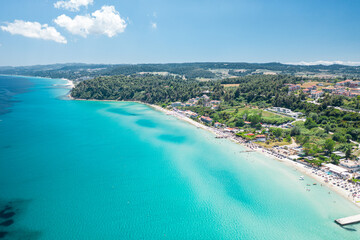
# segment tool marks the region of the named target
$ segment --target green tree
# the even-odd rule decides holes
[[[282,136],[283,130],[280,128],[275,128],[273,131],[274,136],[277,138],[280,138],[278,137]]]
[[[350,158],[351,157],[352,149],[352,145],[350,144],[345,144],[343,148],[344,152],[345,152],[345,156],[346,158]]]
[[[332,137],[333,140],[336,141],[343,143],[347,142],[346,141],[346,137],[342,134],[343,133],[337,132],[333,134]]]
[[[294,126],[291,130],[290,134],[291,136],[295,136],[300,135],[301,131],[299,127],[298,126]]]
[[[328,133],[331,131],[331,126],[328,124],[326,124],[324,128],[325,132]]]
[[[305,122],[305,124],[304,124],[307,129],[311,129],[315,127],[317,127],[317,125],[315,121],[311,118],[307,118]]]
[[[331,154],[330,160],[331,159],[333,164],[338,165],[339,163],[339,158],[341,158],[334,154]]]
[[[335,141],[331,139],[326,139],[325,143],[324,144],[324,148],[327,152],[329,155],[333,152],[335,145]]]
[[[318,121],[319,118],[317,113],[312,112],[309,114],[309,118],[313,119],[315,122],[319,122]]]
[[[235,126],[238,127],[243,127],[244,125],[245,124],[243,119],[239,119],[235,122]]]
[[[256,114],[251,114],[247,116],[247,120],[250,121],[252,126],[255,127],[259,122],[260,124],[261,119],[260,115]]]

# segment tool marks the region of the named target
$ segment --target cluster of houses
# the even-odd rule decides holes
[[[324,95],[324,92],[322,90],[318,90],[318,89],[317,85],[311,85],[301,91],[304,91],[302,92],[306,94],[311,98],[316,99]]]
[[[302,90],[305,94],[306,94],[311,98],[316,99],[324,95],[324,92],[320,90],[317,89],[317,85],[311,85],[306,88]],[[297,91],[301,89],[301,85],[297,84],[285,84],[285,86],[288,86],[289,92],[289,93],[292,92]],[[322,85],[321,82],[320,84]]]
[[[334,85],[339,86],[343,86],[351,88],[356,88],[360,87],[360,81],[346,80],[345,81],[339,82]]]
[[[286,84],[284,85],[288,86],[289,92],[291,92],[296,91],[301,89],[301,86],[300,85],[292,84]]]
[[[324,85],[321,83],[311,85],[306,88],[302,89],[300,84],[285,84],[285,86],[288,86],[289,92],[289,93],[292,92],[296,91],[301,90],[307,95],[311,98],[316,99],[324,95],[326,93],[324,92],[330,93],[336,95],[341,95],[349,97],[353,97],[360,96],[360,81],[347,80],[336,83],[334,86],[324,87],[322,87]],[[319,87],[321,87],[322,88],[320,90]]]
[[[273,112],[284,115],[295,118],[299,118],[303,116],[304,114],[300,112],[294,112],[291,110],[286,108],[276,107],[272,107],[265,110],[272,112]]]
[[[210,97],[204,94],[203,96],[189,99],[186,103],[179,102],[175,102],[170,105],[173,107],[188,107],[201,105],[205,107],[209,107],[214,110],[216,110],[218,109],[221,102],[219,101],[221,100],[210,100]]]
[[[324,88],[323,87],[323,91],[326,92],[336,95],[341,95],[349,97],[353,97],[360,96],[360,81],[346,80],[345,81],[339,82],[334,85],[336,86],[332,86]]]

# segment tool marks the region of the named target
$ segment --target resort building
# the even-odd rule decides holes
[[[172,108],[173,107],[177,107],[182,106],[184,105],[180,102],[173,102],[175,103],[171,103]]]
[[[192,106],[195,106],[195,104],[188,102],[186,103],[185,104],[186,107]]]
[[[192,98],[187,101],[190,103],[196,105],[198,101],[200,98],[198,97],[194,98]]]
[[[316,85],[312,85],[307,88],[311,90],[316,90],[317,88],[317,86]]]
[[[345,158],[346,155],[344,155],[346,154],[340,151],[336,151],[332,153],[339,157],[344,158]]]
[[[274,107],[266,109],[268,111],[274,112],[288,116],[295,118],[298,118],[302,116],[304,114],[300,112],[294,112],[289,109],[285,108],[277,107]]]
[[[308,94],[312,91],[309,89],[303,89],[303,92],[306,94]]]
[[[266,141],[266,135],[256,135],[255,137],[255,141],[264,142]]]
[[[211,109],[216,110],[220,109],[219,108],[219,106],[218,105],[215,105],[211,106]]]
[[[324,164],[325,168],[325,169],[342,177],[343,178],[348,178],[350,174],[349,173],[348,169],[344,168],[340,166],[334,165],[335,164],[327,163],[329,164]]]
[[[300,85],[290,84],[284,84],[288,86],[289,92],[296,91],[301,89],[301,86]]]
[[[203,98],[203,104],[205,107],[209,107],[210,106],[209,102],[210,100],[209,96],[208,96],[204,94],[201,98],[202,100]]]
[[[323,91],[319,91],[313,90],[312,92],[311,90],[310,96],[311,98],[316,99],[322,96],[323,94],[324,96],[324,92]]]
[[[192,118],[196,118],[198,115],[198,114],[189,110],[187,110],[186,112],[185,110],[185,115],[188,117]]]
[[[221,101],[217,100],[212,100],[211,99],[210,104],[215,105],[219,105]]]
[[[217,128],[223,127],[222,126],[222,124],[218,122],[217,122],[213,125]]]
[[[300,158],[300,156],[296,155],[289,155],[288,158],[289,159],[294,161]]]
[[[203,122],[210,124],[211,124],[213,120],[209,117],[203,116],[202,115],[199,119]]]
[[[237,133],[238,131],[238,129],[234,128],[230,128],[228,127],[223,130],[227,132]]]
[[[351,160],[340,160],[340,166],[342,166],[354,172],[358,170],[360,170],[360,162]]]

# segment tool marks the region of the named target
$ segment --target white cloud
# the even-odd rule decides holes
[[[51,40],[60,43],[66,44],[67,40],[53,27],[51,27],[46,24],[41,25],[40,23],[36,22],[27,22],[20,20],[16,20],[12,23],[9,23],[8,22],[6,26],[1,26],[1,29],[10,33],[13,35],[21,35],[30,38],[40,39],[47,40]]]
[[[338,64],[343,65],[356,66],[360,66],[360,62],[348,61],[327,61],[322,60],[318,61],[314,61],[310,62],[303,61],[295,63],[289,63],[287,64],[300,65],[310,66],[313,65],[329,65]]]
[[[151,28],[156,29],[157,29],[157,23],[153,22],[151,22]]]
[[[78,35],[85,37],[91,34],[101,34],[109,36],[107,37],[112,37],[118,34],[123,32],[127,26],[127,21],[121,18],[119,12],[116,11],[114,6],[103,6],[101,9],[96,11],[90,15],[76,15],[73,19],[66,15],[62,15],[58,17],[54,20],[56,24],[67,29],[67,30],[73,34]]]
[[[93,0],[69,0],[67,1],[59,1],[55,3],[54,2],[54,7],[57,8],[61,8],[66,9],[72,11],[79,11],[80,9],[80,7],[84,6],[86,7],[91,4],[93,4]]]

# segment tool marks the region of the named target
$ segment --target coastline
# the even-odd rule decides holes
[[[283,158],[278,157],[265,150],[265,149],[258,145],[253,143],[248,144],[233,136],[227,136],[226,138],[233,142],[242,146],[246,148],[247,150],[257,152],[267,157],[280,162],[290,167],[294,168],[301,173],[311,178],[332,191],[341,196],[355,205],[360,209],[360,202],[355,202],[352,196],[348,192],[341,188],[333,185],[329,182],[326,182],[325,179],[315,173],[313,173],[314,169],[307,166],[303,164],[289,159]],[[222,135],[224,134],[215,128],[206,126],[192,119],[177,112],[170,110],[165,109],[159,106],[152,104],[145,103],[138,101],[128,101],[108,100],[86,99],[77,99],[72,97],[68,94],[69,99],[73,100],[84,101],[93,101],[116,102],[132,102],[141,104],[146,105],[155,110],[175,117],[192,125],[212,133],[216,136]]]
[[[53,78],[47,77],[35,76],[19,75],[0,74],[0,76],[12,76],[19,77],[32,78],[49,79],[53,80],[57,79],[60,80],[67,81],[67,85],[66,83],[67,88],[71,89],[70,90],[75,87],[74,81],[72,80],[71,80],[64,78]],[[70,98],[70,93],[69,96]]]
[[[294,168],[303,174],[313,179],[318,182],[323,186],[328,187],[328,188],[360,208],[360,203],[356,203],[352,197],[346,191],[341,188],[334,186],[327,182],[321,177],[312,172],[312,169],[306,168],[306,165],[287,159],[280,158],[271,154],[267,152],[261,147],[256,144],[246,144],[241,142],[233,137],[229,137],[228,139],[235,143],[236,143],[248,149],[248,150],[255,151],[268,157],[274,160],[279,161],[289,167],[293,167]],[[160,111],[168,115],[171,115],[176,117],[179,119],[210,132],[216,135],[219,135],[219,132],[216,131],[216,129],[206,126],[191,119],[185,116],[183,116],[173,111],[165,109],[161,107],[156,105],[138,102],[137,103],[145,104],[158,111]]]

